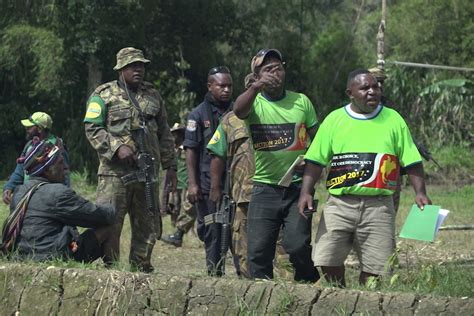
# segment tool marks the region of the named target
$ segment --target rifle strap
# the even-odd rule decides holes
[[[226,162],[226,166],[225,171],[226,175],[225,178],[224,189],[223,193],[228,196],[231,197],[231,191],[230,187],[231,179],[231,165],[232,159],[229,158],[231,157],[227,157]]]
[[[17,238],[21,231],[24,219],[25,218],[27,209],[32,196],[39,187],[47,183],[48,182],[40,182],[29,189],[16,206],[14,210],[8,217],[5,221],[3,225],[2,232],[2,242],[0,245],[0,250],[6,253],[11,251],[14,247]]]
[[[128,98],[139,114],[140,125],[142,126],[146,126],[146,122],[144,113],[135,97],[136,93],[132,92],[134,91],[129,91],[128,87],[127,87],[126,83],[123,82],[119,80],[118,83],[118,85],[124,89],[126,93]]]

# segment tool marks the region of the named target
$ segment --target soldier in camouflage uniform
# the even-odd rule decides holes
[[[97,151],[100,162],[98,173],[97,203],[110,202],[117,210],[117,222],[105,232],[109,237],[104,245],[105,261],[108,265],[120,258],[120,237],[124,218],[127,212],[130,218],[132,235],[129,260],[132,267],[147,272],[152,272],[151,255],[155,242],[161,235],[161,219],[158,213],[151,217],[146,210],[146,201],[143,182],[135,182],[125,186],[120,177],[137,172],[137,150],[136,134],[143,131],[144,149],[154,158],[155,182],[158,177],[159,161],[167,176],[176,187],[176,164],[174,142],[167,121],[167,116],[163,101],[153,84],[143,81],[146,63],[151,62],[144,58],[142,51],[128,46],[117,53],[117,63],[114,68],[119,74],[119,79],[101,85],[95,89],[88,101],[87,111],[84,119],[86,136],[91,144]],[[158,207],[159,186],[155,185],[156,210]]]
[[[170,131],[175,139],[175,147],[177,158],[177,163],[178,169],[177,173],[178,181],[177,186],[175,191],[170,191],[168,183],[164,183],[163,196],[163,202],[164,204],[161,209],[164,210],[171,215],[172,223],[177,229],[178,234],[185,234],[193,227],[197,216],[195,208],[187,199],[187,178],[188,180],[185,158],[185,152],[183,146],[185,127],[176,122]],[[180,248],[182,244],[182,238],[173,238],[173,235],[170,236],[164,235],[161,240]]]
[[[236,208],[232,228],[232,250],[238,262],[237,270],[243,277],[250,278],[247,261],[247,236],[246,232],[247,218],[247,211],[250,200],[252,188],[252,179],[255,169],[255,165],[249,136],[244,122],[235,116],[234,112],[231,111],[223,117],[216,131],[206,148],[214,155],[211,161],[211,189],[209,199],[215,203],[221,199],[222,193],[221,189],[222,179],[226,166],[226,160],[230,169],[230,193],[236,204]]]

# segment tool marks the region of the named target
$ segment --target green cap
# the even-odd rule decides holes
[[[142,50],[131,47],[127,47],[122,49],[117,53],[117,62],[113,69],[117,71],[134,62],[150,63],[150,60],[144,58],[144,56]]]
[[[41,112],[34,112],[29,118],[21,120],[22,125],[26,127],[37,126],[41,128],[50,130],[52,128],[52,124],[53,122],[51,117],[47,113]]]

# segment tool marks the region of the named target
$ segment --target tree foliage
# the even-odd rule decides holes
[[[299,0],[232,1],[220,0],[128,0],[96,1],[72,0],[56,1],[2,0],[0,15],[0,109],[3,114],[0,118],[3,154],[1,160],[0,175],[5,176],[11,171],[16,157],[24,142],[24,131],[18,121],[36,110],[50,112],[54,120],[53,132],[64,137],[70,149],[73,169],[95,171],[96,155],[84,137],[82,123],[86,101],[93,88],[100,83],[115,79],[118,75],[113,70],[116,52],[127,45],[141,48],[152,62],[147,68],[147,80],[155,83],[166,101],[170,124],[182,120],[188,110],[200,101],[206,92],[207,69],[223,63],[231,68],[234,81],[234,97],[243,90],[243,79],[250,70],[250,59],[261,47],[275,47],[281,50],[287,63],[287,88],[306,93],[315,105],[320,120],[333,109],[347,101],[345,95],[346,74],[357,67],[374,67],[376,59],[376,36],[380,15],[380,0],[327,0],[321,1]],[[392,60],[474,67],[474,24],[472,20],[474,5],[470,0],[447,0],[431,1],[421,0],[399,1],[388,1],[386,44],[386,59]],[[433,138],[440,144],[458,141],[472,147],[472,73],[409,68],[387,64],[388,78],[384,92],[399,105],[397,109],[406,117],[415,135],[426,139]]]

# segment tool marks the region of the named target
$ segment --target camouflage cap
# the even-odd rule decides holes
[[[26,127],[37,126],[41,128],[50,130],[52,128],[52,124],[53,122],[51,116],[44,112],[34,112],[29,118],[21,120],[22,125]]]
[[[176,122],[170,129],[171,132],[183,130],[183,132],[185,128],[184,125],[181,124]]]
[[[144,56],[142,50],[131,47],[127,47],[122,49],[118,52],[116,56],[117,58],[117,62],[113,69],[117,71],[134,62],[150,63],[150,60],[144,58]]]
[[[382,82],[387,79],[387,75],[386,77],[384,70],[381,69],[377,67],[374,67],[367,70],[375,77],[378,82]]]
[[[248,74],[247,74],[244,80],[244,85],[245,89],[248,89],[256,80],[255,74],[254,73],[250,73]]]
[[[251,64],[251,69],[252,73],[255,73],[255,69],[260,66],[261,66],[267,55],[272,54],[276,56],[280,61],[283,61],[282,54],[276,49],[272,49],[264,48],[259,51],[252,59]]]

